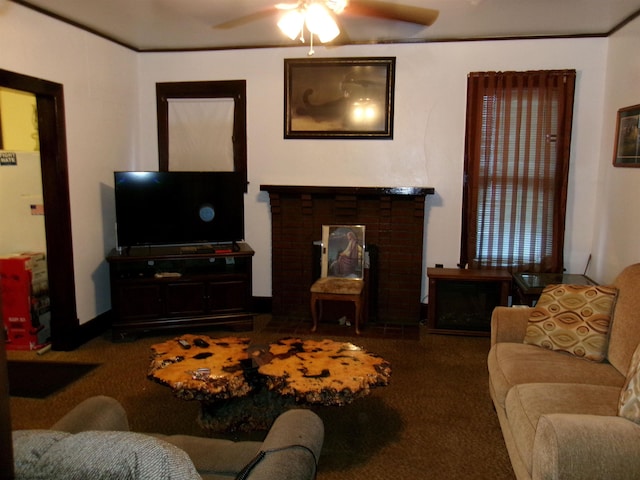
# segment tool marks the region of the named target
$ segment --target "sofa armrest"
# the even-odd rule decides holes
[[[494,308],[491,320],[491,345],[503,342],[522,343],[525,336],[529,317],[533,308],[529,307],[507,307],[499,306]]]
[[[623,480],[638,478],[640,470],[640,426],[622,417],[573,414],[551,414],[540,417],[537,427],[533,450],[532,480],[588,480],[592,479]]]
[[[53,430],[71,433],[77,433],[85,431],[129,431],[129,425],[126,412],[120,403],[113,398],[105,396],[95,396],[87,399],[80,403],[54,424],[50,429]]]
[[[245,478],[249,480],[270,480],[276,478],[283,480],[311,480],[315,478],[317,465],[324,439],[324,426],[320,417],[310,410],[302,409],[293,409],[285,412],[277,418],[263,442],[260,453],[246,469],[246,476],[240,475],[236,478]]]

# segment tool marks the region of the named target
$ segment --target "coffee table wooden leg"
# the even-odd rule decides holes
[[[358,336],[360,333],[359,326],[362,312],[361,303],[361,299],[359,298],[354,302],[355,304],[355,332]]]

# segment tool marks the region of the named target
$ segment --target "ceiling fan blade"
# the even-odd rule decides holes
[[[361,16],[365,16],[400,21],[428,26],[432,25],[437,19],[439,14],[439,10],[398,4],[375,0],[349,0],[348,4],[344,12],[345,14]]]
[[[339,35],[337,37],[327,44],[328,45],[334,46],[347,45],[351,44],[351,39],[347,33],[342,23],[339,18],[339,15],[331,14],[331,16],[334,20],[340,31]]]
[[[260,20],[264,18],[275,14],[280,11],[276,6],[272,6],[253,13],[236,18],[213,26],[213,28],[218,29],[229,29],[238,27],[254,21]]]

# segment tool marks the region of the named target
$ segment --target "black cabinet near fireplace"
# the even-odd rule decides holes
[[[114,340],[121,340],[131,335],[149,331],[227,325],[239,329],[252,329],[254,316],[251,310],[252,278],[252,258],[255,252],[243,242],[228,246],[192,247],[133,247],[119,251],[114,248],[107,258],[110,268],[111,295],[113,319],[112,334]]]
[[[449,268],[428,268],[427,273],[429,280],[428,327],[429,333],[438,333],[464,335],[486,336],[490,335],[490,324],[492,311],[497,305],[507,306],[511,288],[511,273],[501,270],[484,270]]]

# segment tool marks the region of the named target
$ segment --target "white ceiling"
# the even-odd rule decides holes
[[[292,41],[280,33],[276,26],[277,15],[269,16],[230,30],[214,29],[214,25],[270,7],[283,0],[11,0],[86,29],[138,51],[249,48],[299,45],[298,41]],[[479,39],[579,36],[604,36],[640,12],[640,0],[386,0],[390,2],[432,8],[440,11],[440,16],[431,27],[422,27],[407,23],[343,15],[339,18],[353,44],[381,43],[426,42]]]

